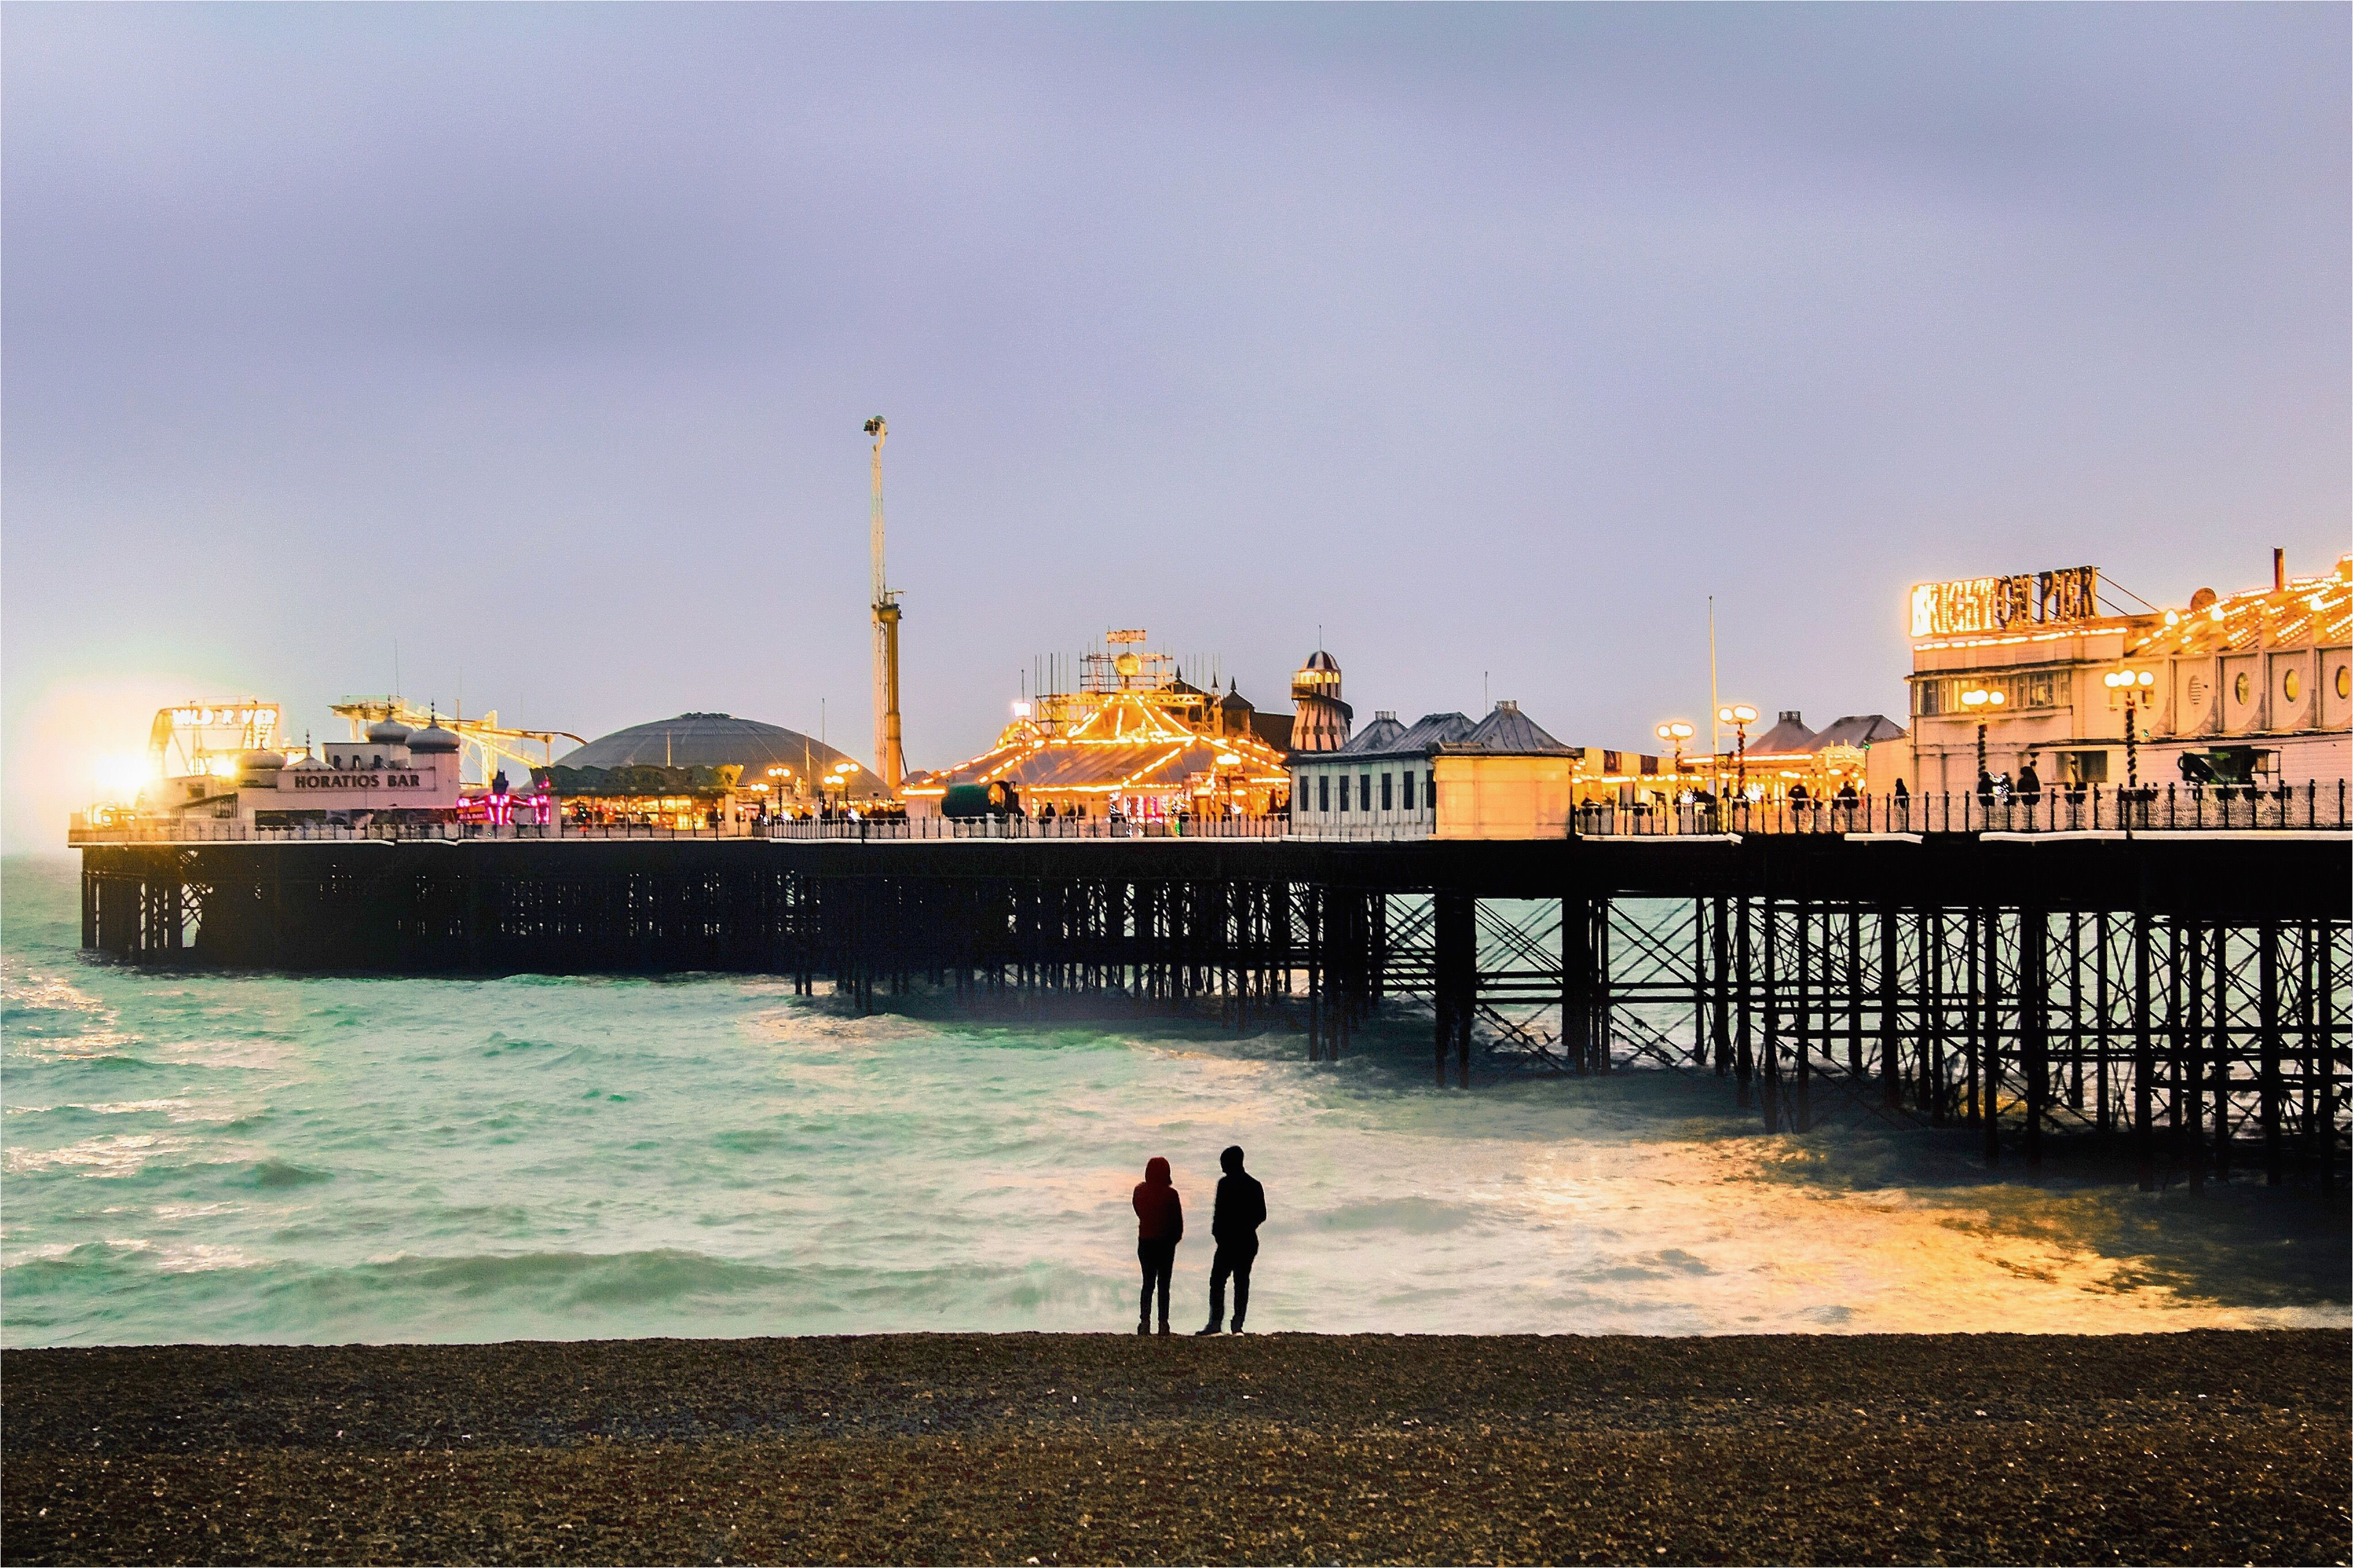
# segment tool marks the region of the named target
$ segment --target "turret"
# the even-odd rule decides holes
[[[1292,690],[1295,708],[1291,750],[1293,753],[1336,751],[1348,741],[1353,724],[1353,710],[1341,699],[1342,671],[1331,654],[1320,649],[1313,653],[1294,677]]]

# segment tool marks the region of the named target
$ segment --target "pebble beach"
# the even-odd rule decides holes
[[[322,1347],[165,1346],[7,1351],[0,1528],[9,1562],[1109,1563],[1256,1562],[2344,1563],[2348,1556],[2348,1335],[2331,1330],[2096,1336],[1899,1335],[1704,1337],[917,1335]]]

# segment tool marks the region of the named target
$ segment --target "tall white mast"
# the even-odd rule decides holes
[[[884,556],[884,515],[881,456],[887,431],[884,417],[876,415],[865,423],[864,431],[872,437],[871,532],[872,610],[874,631],[875,757],[886,792],[896,797],[904,773],[899,705],[898,605],[896,593],[887,588]]]

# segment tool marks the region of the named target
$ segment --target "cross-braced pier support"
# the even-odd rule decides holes
[[[1309,1060],[1343,1060],[1369,1021],[1429,1014],[1439,1085],[1499,1074],[1597,1074],[1636,1064],[1713,1072],[1774,1131],[1857,1119],[1969,1128],[1989,1162],[2044,1163],[2057,1145],[2106,1141],[2128,1151],[2144,1184],[2247,1176],[2343,1191],[2352,1068],[2345,1020],[2353,970],[2353,858],[2343,840],[2004,844],[1970,839],[1902,847],[1824,839],[1817,842],[1335,846],[1274,841],[877,844],[621,843],[141,845],[85,849],[82,945],[133,962],[408,973],[705,970],[768,972],[871,1008],[917,990],[1008,1010],[1164,1011],[1300,1031]]]

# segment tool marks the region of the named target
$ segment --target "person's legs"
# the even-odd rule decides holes
[[[1249,1304],[1250,1274],[1256,1250],[1254,1247],[1237,1254],[1230,1262],[1234,1290],[1234,1308],[1231,1326],[1234,1332],[1242,1331]]]
[[[1159,1294],[1158,1322],[1159,1332],[1166,1333],[1169,1328],[1170,1288],[1176,1243],[1160,1243],[1156,1262]]]
[[[1154,1246],[1151,1242],[1139,1240],[1137,1253],[1142,1271],[1142,1294],[1137,1329],[1139,1334],[1147,1332],[1155,1277],[1155,1268]]]
[[[1200,1333],[1211,1334],[1220,1331],[1225,1317],[1224,1302],[1227,1280],[1232,1266],[1227,1249],[1220,1245],[1214,1253],[1209,1291],[1209,1316],[1208,1325]]]

